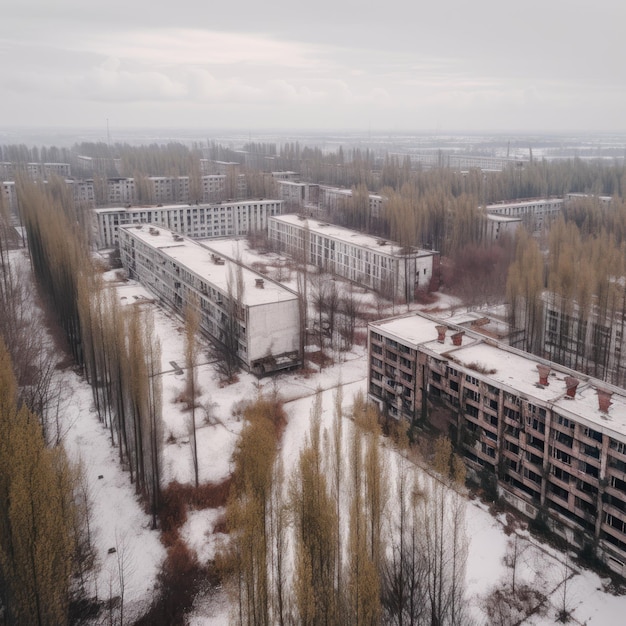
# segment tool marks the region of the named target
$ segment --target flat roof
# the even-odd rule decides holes
[[[407,345],[433,355],[449,359],[451,364],[456,363],[468,370],[474,371],[477,378],[514,393],[530,401],[535,399],[552,406],[557,412],[626,442],[626,391],[610,384],[489,339],[470,329],[451,324],[449,320],[440,320],[418,313],[411,313],[393,318],[373,322],[369,325],[373,330]],[[611,392],[611,405],[606,413],[599,410],[597,390]],[[580,380],[574,398],[567,397],[565,378],[570,376]],[[547,386],[539,385],[538,364],[548,365],[550,369]],[[465,331],[460,346],[454,346],[451,336],[458,331]],[[448,328],[444,342],[438,342],[437,324]]]
[[[258,273],[223,257],[220,253],[205,245],[163,228],[152,225],[144,225],[140,228],[135,225],[122,225],[119,230],[127,231],[134,237],[150,246],[218,289],[227,294],[230,280],[234,293],[236,288],[237,272],[241,267],[244,289],[242,304],[249,306],[296,300],[298,297],[296,293]],[[213,255],[223,260],[224,264],[216,264],[213,259]],[[256,286],[258,280],[263,280],[263,289]]]
[[[148,210],[159,211],[177,209],[200,208],[226,206],[256,204],[280,203],[284,202],[279,199],[247,199],[245,200],[229,200],[214,202],[207,202],[195,204],[184,203],[161,205],[162,206],[152,205],[135,205],[128,207],[123,206],[117,207],[98,208],[92,209],[95,213],[99,213],[139,212]]]
[[[488,214],[486,219],[493,221],[505,223],[506,222],[511,222],[509,223],[516,222],[521,223],[522,219],[520,217],[512,216],[507,216],[496,214]]]
[[[293,214],[288,215],[272,216],[270,219],[302,228],[308,228],[311,233],[319,234],[336,240],[368,249],[376,253],[391,256],[403,256],[402,248],[395,243],[380,237],[377,237],[321,221],[317,219],[301,218],[303,217]],[[412,253],[422,256],[427,256],[437,253],[434,251],[415,248],[411,248]],[[380,245],[383,240],[385,245]]]
[[[505,207],[515,207],[549,203],[563,203],[563,198],[541,198],[537,199],[531,199],[519,201],[511,202],[501,202],[487,205],[487,210],[491,209],[495,209]]]

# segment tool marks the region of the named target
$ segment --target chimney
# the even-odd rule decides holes
[[[602,412],[607,413],[612,402],[611,401],[612,393],[601,389],[597,389],[599,409]]]
[[[542,364],[537,364],[536,367],[539,373],[539,384],[545,386],[549,386],[548,378],[550,371],[550,367]]]
[[[465,331],[460,331],[455,333],[451,336],[453,343],[453,345],[458,346],[462,345],[462,338],[465,333]]]
[[[260,289],[264,289],[264,279],[260,278],[256,278],[258,279],[255,279],[255,284],[256,288]]]
[[[576,378],[571,376],[566,376],[565,381],[567,392],[567,396],[573,398],[575,397],[576,390],[578,385],[580,381]]]
[[[444,343],[447,329],[448,328],[444,325],[438,325],[434,328],[436,328],[438,335],[437,341],[440,343]]]

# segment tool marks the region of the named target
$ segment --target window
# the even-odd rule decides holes
[[[495,458],[495,449],[489,446],[484,442],[482,442],[481,447],[482,453],[492,458]]]
[[[541,485],[542,481],[542,479],[540,475],[533,471],[528,468],[524,468],[523,473],[524,477],[539,485]]]
[[[553,439],[565,447],[572,448],[574,438],[559,431],[552,431]]]
[[[586,473],[586,474],[595,478],[598,478],[599,474],[599,469],[595,466],[591,464],[581,460],[580,459],[578,465],[580,470]]]
[[[610,439],[610,448],[617,451],[617,452],[622,454],[626,454],[626,443],[620,442],[613,439]]]
[[[506,442],[505,440],[505,449],[517,455],[519,452],[519,446],[507,440]]]
[[[466,404],[465,407],[465,413],[470,416],[478,419],[479,411],[477,408],[472,405]]]
[[[558,448],[552,448],[552,457],[566,464],[571,465],[571,455],[564,452]]]
[[[574,430],[574,422],[560,415],[557,415],[557,423],[567,429]]]
[[[478,379],[468,374],[466,374],[465,378],[468,383],[474,385],[474,386],[478,386],[479,382]]]
[[[583,427],[583,434],[587,437],[593,439],[598,442],[602,443],[602,433],[587,427]]]
[[[521,420],[520,412],[505,406],[503,412],[504,412],[504,416],[511,420],[518,422]]]
[[[563,482],[568,483],[570,482],[571,475],[563,469],[559,467],[552,465],[550,469],[550,472],[554,477]]]
[[[480,394],[477,392],[473,390],[465,388],[464,393],[465,398],[469,399],[477,403],[481,402],[480,401]]]
[[[567,490],[553,483],[549,483],[549,491],[556,496],[561,499],[567,502],[568,500],[568,495],[569,495]]]
[[[587,445],[588,444],[583,444],[582,446],[582,450],[584,454],[593,458],[598,459],[600,458],[600,449],[596,447]]]

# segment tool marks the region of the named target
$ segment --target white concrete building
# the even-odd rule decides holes
[[[271,176],[277,181],[297,181],[299,178],[299,173],[292,171],[272,171]]]
[[[398,297],[407,301],[413,301],[417,290],[426,290],[432,287],[431,280],[438,277],[439,253],[428,250],[411,249],[407,251],[392,243],[379,238],[338,226],[294,215],[285,215],[268,218],[268,235],[271,243],[277,248],[293,255],[305,254],[308,263],[377,291],[389,297]]]
[[[267,229],[268,217],[281,214],[282,204],[280,200],[247,200],[239,201],[193,205],[174,205],[159,207],[105,208],[95,209],[92,214],[93,218],[92,227],[94,241],[99,249],[114,247],[118,241],[118,227],[122,225],[144,223],[163,227],[192,238],[202,238],[232,236],[242,236],[255,231],[263,231]]]
[[[162,176],[150,176],[147,179],[153,201],[158,204],[182,202],[189,202],[190,194],[190,185],[188,176],[174,176],[170,177]]]
[[[37,180],[46,179],[53,175],[56,175],[67,179],[71,174],[70,163],[57,163],[47,162],[43,163],[35,162],[0,162],[0,179],[7,180],[14,180],[18,173],[24,173],[30,180]]]
[[[56,175],[65,178],[69,178],[71,175],[71,168],[69,163],[43,163],[42,168],[43,177],[47,179],[52,175]]]
[[[319,200],[321,207],[332,213],[337,212],[341,213],[348,201],[352,198],[353,194],[351,189],[347,189],[334,187],[320,185],[320,198]],[[384,199],[380,194],[369,193],[369,209],[371,217],[377,218],[381,216]]]
[[[83,207],[94,208],[95,206],[95,189],[93,180],[77,180],[69,179],[65,181],[67,185],[71,187],[74,200],[77,204]]]
[[[16,213],[18,208],[16,187],[14,181],[4,181],[1,185],[2,196],[4,204],[11,212]]]
[[[312,204],[318,205],[319,201],[319,192],[320,186],[316,184],[298,182],[291,180],[277,180],[278,197],[288,206],[303,207]]]
[[[520,218],[529,231],[540,231],[554,219],[562,213],[563,205],[563,198],[544,198],[542,199],[533,199],[515,202],[506,202],[488,205],[486,207],[486,214]]]
[[[522,225],[522,219],[519,217],[513,217],[495,214],[487,214],[486,233],[487,238],[493,241],[497,241],[506,235],[513,238],[518,227]]]
[[[181,315],[187,305],[196,302],[199,308],[201,329],[214,340],[230,346],[236,338],[236,353],[243,366],[258,376],[301,365],[302,360],[300,334],[299,300],[296,293],[261,275],[222,257],[206,246],[163,228],[145,225],[121,226],[119,233],[121,259],[130,276],[138,280]],[[243,291],[237,293],[239,283]]]
[[[110,205],[116,205],[116,206],[133,204],[135,200],[135,182],[133,178],[109,178],[107,181],[107,203]]]
[[[566,203],[575,202],[576,200],[592,198],[596,199],[599,204],[604,207],[609,207],[612,202],[612,196],[604,196],[591,194],[579,193],[568,193],[565,197]]]

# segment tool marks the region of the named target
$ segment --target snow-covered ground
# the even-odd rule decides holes
[[[152,597],[157,573],[165,554],[157,532],[150,530],[150,520],[135,496],[128,474],[120,470],[117,455],[92,406],[91,391],[85,382],[72,372],[64,372],[67,400],[64,412],[68,429],[64,442],[72,456],[83,459],[88,474],[94,509],[94,533],[99,555],[93,586],[100,599],[119,594],[118,564],[125,562],[124,600],[127,614],[137,614],[147,606]],[[278,391],[284,400],[289,420],[281,444],[286,470],[294,464],[308,428],[311,405],[318,387],[323,390],[323,427],[333,416],[333,395],[338,385],[342,385],[346,414],[356,393],[366,391],[367,360],[364,346],[359,346],[340,356],[336,364],[321,371],[292,372],[261,380],[242,372],[237,383],[222,386],[205,350],[201,351],[198,379],[200,390],[198,417],[199,472],[201,481],[219,481],[229,474],[231,457],[242,423],[237,409],[245,399],[251,399],[264,390]],[[517,570],[518,580],[536,588],[549,597],[549,606],[521,623],[539,626],[554,624],[556,614],[563,602],[563,580],[568,577],[566,603],[574,618],[571,623],[603,626],[623,623],[626,610],[626,597],[614,596],[603,590],[607,583],[593,573],[573,567],[563,554],[531,538],[521,530],[518,540],[521,554]],[[191,483],[193,474],[188,428],[188,415],[179,399],[184,387],[184,377],[171,362],[184,366],[184,337],[182,320],[155,304],[150,304],[155,316],[155,328],[161,342],[163,368],[164,482]],[[494,588],[510,580],[512,571],[503,562],[509,541],[504,516],[496,518],[478,501],[472,500],[468,503],[466,520],[469,540],[469,555],[467,567],[467,596],[470,613],[480,625],[488,623],[483,607],[484,598]],[[180,534],[203,562],[211,559],[221,538],[213,532],[221,510],[191,511]],[[188,623],[198,626],[222,626],[230,623],[229,602],[224,592],[213,592],[198,599]],[[111,288],[118,289],[121,302],[149,301],[152,296],[138,284],[111,282]],[[441,299],[433,308],[448,308],[451,302]],[[245,251],[244,262],[250,262],[254,255]]]

